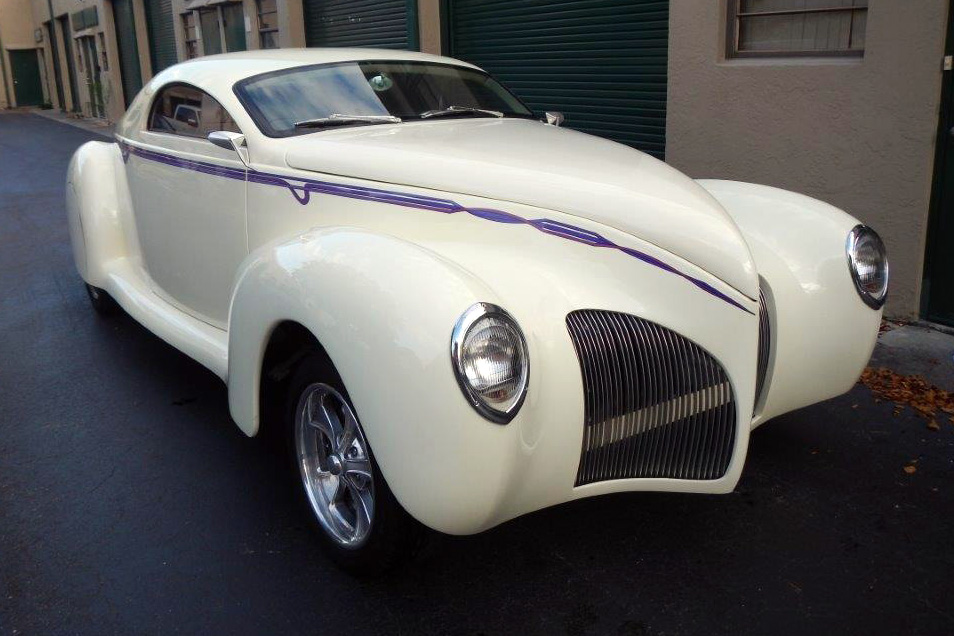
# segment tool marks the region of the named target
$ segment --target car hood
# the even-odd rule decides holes
[[[758,293],[754,262],[739,229],[714,198],[690,178],[657,159],[623,145],[583,133],[522,119],[472,119],[351,128],[298,137],[290,141],[284,158],[291,168],[475,196],[543,208],[590,220],[630,234],[684,258],[753,299]]]

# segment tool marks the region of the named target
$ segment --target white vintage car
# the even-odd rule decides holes
[[[876,233],[827,203],[773,188],[729,181],[696,181],[635,149],[559,126],[559,114],[536,115],[488,74],[465,62],[424,54],[364,49],[276,50],[213,56],[172,66],[147,83],[116,130],[116,143],[90,142],[78,149],[69,167],[67,205],[75,262],[97,310],[117,304],[161,338],[207,367],[227,383],[231,416],[247,436],[274,430],[287,438],[304,500],[324,545],[338,562],[354,569],[384,567],[410,551],[425,527],[449,534],[472,534],[539,508],[606,493],[643,490],[726,493],[740,480],[751,430],[773,416],[841,394],[851,387],[868,360],[878,331],[889,276],[884,248]]]

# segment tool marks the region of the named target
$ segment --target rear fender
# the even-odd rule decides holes
[[[75,264],[83,279],[94,286],[103,287],[106,282],[104,267],[110,260],[131,256],[135,252],[128,247],[134,242],[135,232],[131,217],[131,202],[122,155],[117,144],[93,141],[82,145],[74,154],[68,167],[66,201],[67,214]]]

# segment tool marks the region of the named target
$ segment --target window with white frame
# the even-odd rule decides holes
[[[868,0],[728,0],[727,40],[726,49],[727,57],[845,56],[860,56],[864,54]]]
[[[260,48],[265,49],[278,48],[278,33],[277,10],[276,0],[256,0],[258,19],[258,25],[260,41]]]

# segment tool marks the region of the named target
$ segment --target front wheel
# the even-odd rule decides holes
[[[324,549],[343,568],[356,573],[373,573],[390,569],[414,554],[425,531],[396,501],[375,461],[364,432],[340,379],[329,362],[319,355],[311,355],[299,364],[290,386],[287,416],[288,444],[304,503]]]
[[[93,286],[87,283],[85,286],[92,306],[97,313],[103,316],[113,315],[119,312],[119,307],[115,300],[103,289]]]

